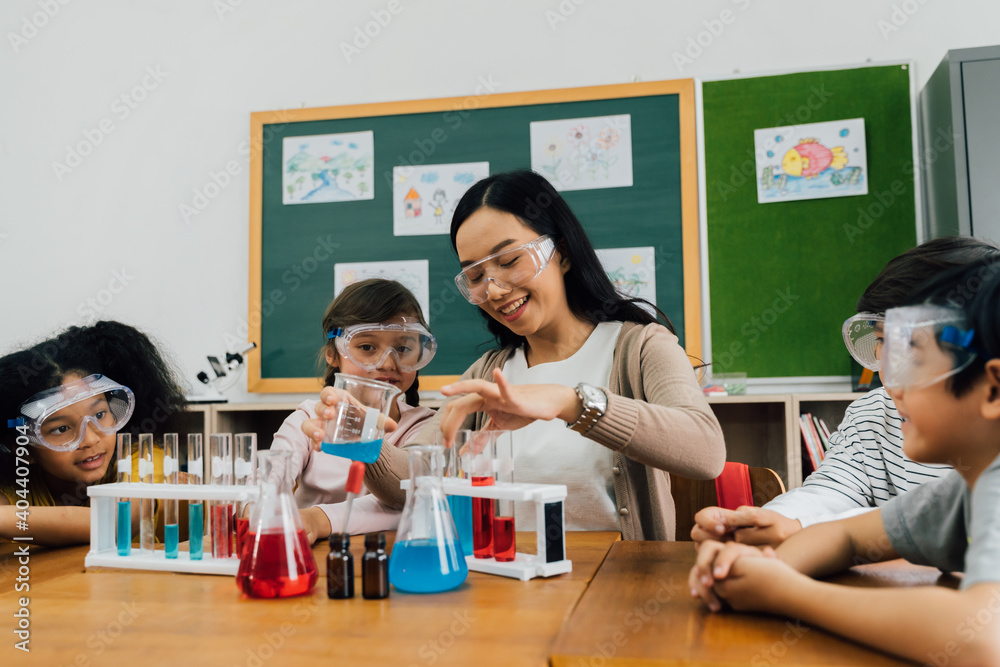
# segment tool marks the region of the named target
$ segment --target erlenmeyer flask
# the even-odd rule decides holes
[[[316,583],[318,576],[317,567],[304,531],[292,492],[292,478],[290,466],[290,451],[258,451],[258,471],[259,497],[251,512],[249,529],[236,578],[237,585],[242,592],[252,597],[263,598],[289,597],[309,592]]]
[[[435,444],[406,447],[410,457],[410,488],[401,517],[389,563],[389,581],[399,590],[414,593],[430,593],[451,590],[464,582],[469,574],[457,533],[441,483],[444,461],[444,448]]]

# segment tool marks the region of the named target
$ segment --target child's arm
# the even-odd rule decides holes
[[[0,503],[0,536],[6,539],[28,536],[32,537],[32,544],[55,547],[87,543],[90,538],[90,509],[86,507],[55,506],[51,507],[29,507],[28,530],[20,530],[17,526],[21,519],[14,513],[18,511],[16,507],[5,503],[4,498]]]
[[[1000,664],[1000,584],[981,583],[963,591],[931,586],[901,589],[865,588],[832,584],[813,580],[793,570],[778,559],[740,558],[733,565],[728,577],[715,585],[715,592],[737,610],[757,610],[789,616],[826,629],[848,638],[922,663],[943,664],[947,662],[951,667]]]

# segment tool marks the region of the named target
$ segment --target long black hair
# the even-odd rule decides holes
[[[984,372],[986,361],[1000,357],[1000,259],[993,257],[949,270],[931,279],[912,292],[902,305],[914,305],[928,303],[959,309],[965,314],[970,329],[975,332],[970,345],[978,353],[969,366],[950,378],[948,386],[955,397],[960,397],[968,391]]]
[[[384,279],[367,279],[347,286],[328,306],[322,319],[323,337],[326,342],[321,349],[318,362],[324,370],[323,381],[325,386],[333,386],[338,367],[327,364],[326,353],[331,352],[334,358],[339,358],[334,339],[327,339],[327,333],[335,329],[360,324],[385,322],[399,315],[416,318],[423,326],[427,328],[418,300],[406,287],[397,281]],[[414,382],[404,395],[408,405],[419,406],[419,371]]]
[[[100,373],[133,390],[136,402],[135,409],[123,432],[135,433],[161,431],[169,421],[185,410],[186,402],[175,372],[149,337],[133,327],[116,321],[99,321],[87,326],[72,326],[54,337],[23,350],[17,351],[0,358],[0,476],[0,485],[7,486],[13,481],[16,431],[7,427],[6,420],[18,418],[21,404],[37,393],[61,385],[66,375],[72,373],[83,376]],[[109,465],[106,481],[114,474],[114,465]]]
[[[473,213],[484,207],[511,214],[539,235],[550,235],[562,256],[570,261],[570,268],[563,276],[569,308],[576,317],[593,324],[608,321],[626,321],[647,324],[659,321],[672,332],[676,332],[668,317],[646,299],[624,297],[618,293],[598,260],[596,253],[579,220],[557,190],[543,177],[531,171],[519,170],[494,175],[477,182],[463,195],[454,212],[450,232],[452,247],[457,250],[456,239],[459,228]],[[514,333],[483,310],[479,310],[490,332],[501,347],[515,347],[524,344],[525,338]],[[645,308],[651,308],[659,317],[654,316]]]

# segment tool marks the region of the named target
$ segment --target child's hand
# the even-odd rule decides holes
[[[716,507],[709,507],[701,510],[694,516],[695,524],[691,532],[691,537],[697,544],[707,540],[726,541],[734,540],[743,544],[777,546],[793,534],[802,529],[800,522],[773,511],[755,507],[743,506],[734,511]]]
[[[781,602],[782,595],[810,580],[805,576],[777,557],[755,558],[740,557],[730,564],[727,577],[715,583],[714,593],[736,611],[759,611],[778,614],[787,612],[787,608]],[[765,546],[765,552],[771,548]]]
[[[316,419],[309,419],[304,421],[301,426],[302,431],[310,440],[313,451],[320,451],[327,420],[337,414],[333,406],[341,402],[347,402],[363,409],[365,406],[353,396],[344,390],[326,387],[321,392],[320,399],[315,406]],[[397,427],[397,423],[387,416],[383,424],[385,432],[393,432]]]
[[[731,542],[727,543],[712,541],[706,541],[699,547],[697,560],[689,575],[689,583],[692,596],[701,598],[712,612],[721,610],[721,602],[714,589],[721,582],[730,576],[733,564],[742,558],[777,558],[774,550],[767,546],[763,551],[754,547]]]
[[[314,543],[319,539],[327,539],[332,531],[332,527],[328,517],[319,507],[310,507],[300,510],[300,514],[308,542],[310,545]]]

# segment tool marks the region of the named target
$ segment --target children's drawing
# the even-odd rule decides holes
[[[374,198],[374,143],[372,131],[351,133],[287,137],[283,138],[283,204],[301,204],[367,200]]]
[[[864,118],[858,118],[785,127],[754,130],[758,203],[768,203],[808,199],[863,195],[868,193],[867,163]]]
[[[547,178],[557,190],[563,191],[621,187],[630,187],[633,183],[632,158],[631,116],[626,115],[530,122],[530,149],[532,169]]]
[[[630,247],[632,248],[598,249],[596,252],[603,267],[619,294],[628,298],[643,298],[656,305],[655,251],[653,247]]]
[[[426,321],[430,322],[431,314],[429,307],[429,280],[428,276],[429,264],[428,260],[403,260],[399,261],[336,263],[334,267],[334,288],[336,297],[348,285],[371,278],[384,278],[398,281],[410,290],[418,300]]]
[[[489,163],[485,162],[413,166],[398,166],[393,168],[393,200],[394,236],[449,234],[451,218],[458,201],[473,183],[489,176]]]

